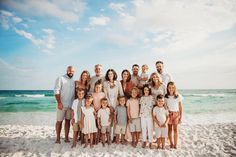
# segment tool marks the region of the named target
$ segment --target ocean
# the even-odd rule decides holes
[[[180,90],[179,93],[184,97],[183,104],[184,112],[192,114],[205,113],[217,113],[232,112],[236,112],[236,89],[212,90]],[[55,98],[52,90],[0,90],[0,112],[54,112],[56,104]]]

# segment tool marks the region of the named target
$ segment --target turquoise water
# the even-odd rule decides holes
[[[219,113],[232,112],[236,112],[236,89],[229,90],[180,90],[179,92],[183,95],[184,99],[183,104],[185,114],[186,113],[194,114],[205,113]],[[1,91],[0,89],[0,112],[54,112],[55,110],[56,102],[52,90],[36,90],[32,91],[20,90],[7,90]]]

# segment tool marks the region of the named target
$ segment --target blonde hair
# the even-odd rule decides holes
[[[151,74],[149,81],[153,87],[154,85],[155,87],[155,82],[153,80],[153,76],[156,75],[159,79],[160,84],[164,83],[162,82],[162,78],[161,78],[160,74],[159,74],[155,72]]]

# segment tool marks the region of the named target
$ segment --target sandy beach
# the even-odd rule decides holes
[[[110,146],[102,147],[101,143],[96,146],[92,149],[88,148],[84,149],[79,143],[76,148],[71,149],[71,144],[66,143],[62,140],[62,144],[55,144],[55,130],[53,124],[53,113],[22,113],[14,114],[10,113],[8,117],[10,123],[5,125],[6,119],[1,118],[0,133],[0,155],[3,156],[94,156],[98,157],[103,156],[137,156],[135,157],[144,156],[236,156],[236,122],[232,122],[201,124],[190,124],[183,122],[180,129],[180,135],[178,149],[176,150],[169,148],[168,141],[166,144],[166,150],[159,150],[155,149],[151,150],[147,148],[145,149],[141,148],[141,143],[139,143],[138,147],[134,148],[129,145],[126,146],[113,144]],[[19,120],[18,124],[16,123],[17,117],[13,123],[12,117],[20,116],[25,115],[23,120]],[[72,138],[72,128],[69,136]],[[32,124],[32,119],[36,123]],[[51,117],[50,120],[46,121],[49,117]],[[29,119],[30,115],[33,118]],[[63,131],[62,132],[62,136],[63,138]]]

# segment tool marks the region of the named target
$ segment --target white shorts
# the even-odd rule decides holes
[[[168,136],[168,127],[157,127],[159,126],[155,127],[156,138],[161,138],[159,137],[163,138],[167,138]]]

